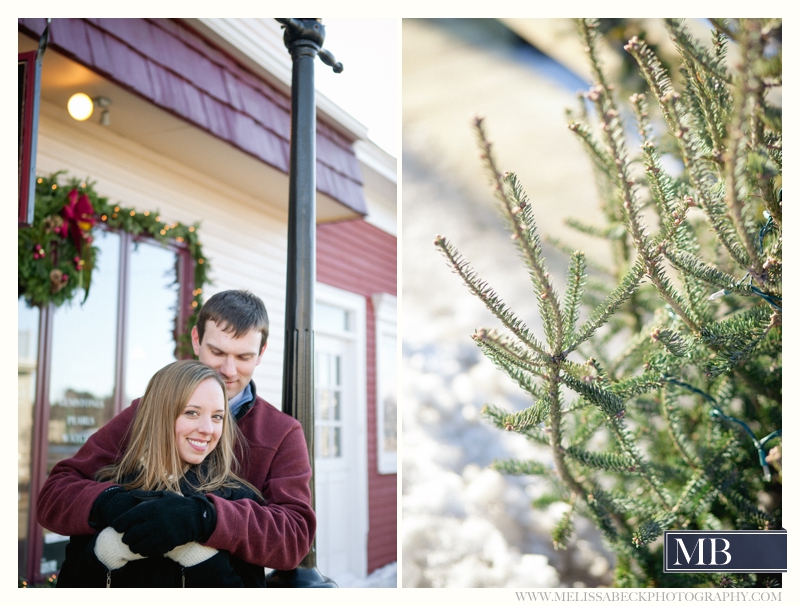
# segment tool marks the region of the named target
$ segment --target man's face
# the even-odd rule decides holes
[[[266,347],[261,348],[261,333],[256,330],[252,330],[238,338],[234,338],[233,333],[225,332],[220,329],[217,324],[209,320],[206,324],[202,343],[200,343],[197,327],[192,328],[192,338],[193,348],[200,361],[214,369],[225,382],[229,400],[243,391],[250,381],[255,368],[260,362]]]

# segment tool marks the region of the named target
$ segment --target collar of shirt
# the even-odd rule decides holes
[[[229,407],[231,412],[231,416],[235,417],[240,407],[252,399],[252,389],[249,383],[244,390],[229,400]]]

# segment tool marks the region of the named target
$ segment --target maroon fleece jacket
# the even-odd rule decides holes
[[[237,459],[240,463],[239,475],[261,490],[266,504],[261,504],[249,499],[230,501],[211,495],[217,514],[217,526],[205,545],[227,551],[246,562],[280,570],[290,570],[296,568],[309,551],[316,527],[315,515],[312,509],[309,483],[311,474],[306,443],[300,423],[257,397],[252,408],[236,423],[248,442],[242,455],[241,444],[237,451]],[[117,461],[127,446],[127,432],[138,404],[137,400],[130,406],[93,434],[75,455],[56,464],[41,490],[37,505],[37,521],[45,528],[64,536],[92,534],[96,532],[88,522],[93,503],[103,490],[113,484],[109,482],[97,482],[92,479],[99,469]]]

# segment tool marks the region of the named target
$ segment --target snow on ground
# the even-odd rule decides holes
[[[510,409],[517,407],[503,382],[504,378],[491,364],[467,352],[435,347],[404,351],[403,464],[403,587],[555,587],[580,583],[589,587],[606,583],[609,563],[595,532],[585,520],[577,520],[577,546],[565,552],[552,549],[551,530],[567,506],[558,503],[541,512],[533,509],[529,503],[542,492],[544,479],[505,476],[488,467],[493,460],[510,457],[535,459],[547,463],[550,457],[518,435],[509,435],[489,425],[480,415],[480,408],[487,400]]]
[[[354,576],[344,576],[335,580],[339,588],[397,588],[397,562],[393,562],[374,571],[367,578],[358,578]]]
[[[548,464],[549,454],[518,435],[501,431],[485,421],[479,412],[486,402],[517,411],[529,405],[524,393],[486,359],[468,337],[477,326],[498,327],[499,323],[450,271],[432,243],[435,233],[449,235],[465,255],[519,315],[535,327],[536,311],[525,272],[499,220],[485,201],[490,194],[476,196],[460,190],[434,170],[436,162],[415,151],[421,148],[404,139],[403,268],[402,456],[403,460],[402,587],[592,587],[609,584],[610,556],[603,547],[597,532],[586,520],[576,519],[576,530],[570,550],[554,551],[550,532],[567,505],[556,504],[543,511],[532,509],[531,501],[542,494],[543,478],[503,476],[488,466],[497,458],[532,458]],[[564,273],[565,261],[551,255],[553,274]]]

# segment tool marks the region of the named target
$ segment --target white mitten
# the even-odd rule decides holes
[[[190,567],[199,564],[212,557],[219,551],[214,548],[204,546],[196,542],[192,542],[178,546],[164,555],[185,567]]]
[[[98,534],[94,549],[95,554],[100,561],[110,570],[121,568],[130,561],[134,560],[143,559],[146,557],[131,551],[128,545],[122,541],[123,534],[116,531],[111,527],[108,527]]]

